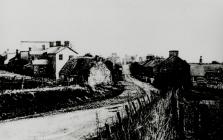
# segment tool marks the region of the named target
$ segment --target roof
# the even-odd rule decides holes
[[[48,60],[46,59],[35,59],[37,60],[33,60],[32,63],[34,65],[47,65],[48,64]]]
[[[49,48],[45,51],[49,54],[56,54],[66,48],[64,47],[51,47]]]
[[[47,51],[30,51],[30,55],[41,55],[45,52]]]
[[[169,57],[157,65],[156,64],[156,69],[159,70],[167,72],[172,72],[176,70],[178,71],[179,69],[180,71],[184,70],[188,69],[188,70],[190,69],[190,65],[184,60],[183,60],[177,56],[171,56]]]
[[[94,65],[95,61],[92,57],[77,57],[79,58],[74,58],[67,61],[67,62],[63,67],[60,72],[60,74],[67,75],[73,75],[84,72],[84,71],[88,70]],[[86,72],[85,74],[87,74]]]
[[[10,60],[16,56],[16,53],[9,53],[7,54],[7,58],[4,62],[4,64],[8,64]]]
[[[77,52],[72,49],[73,48],[60,46],[59,47],[57,46],[55,47],[51,47],[46,50],[47,53],[50,54],[56,54],[63,50],[67,48],[74,52],[74,53],[79,54]]]
[[[144,65],[144,67],[154,67],[163,61],[163,59],[152,59],[154,60],[147,61]]]
[[[49,43],[51,41],[19,41],[22,43]]]
[[[201,65],[190,65],[191,76],[204,76],[205,75],[205,71],[203,66]]]
[[[183,60],[177,56],[172,56],[170,57],[169,57],[163,61],[161,62],[161,66],[163,64],[172,65],[179,64],[177,65],[184,64],[190,65],[184,60]]]
[[[146,61],[141,61],[137,63],[140,65],[144,65],[148,62]]]
[[[206,76],[204,75],[208,72],[211,72],[218,73],[219,70],[223,70],[223,65],[221,64],[190,64],[191,70],[191,75],[194,76]]]

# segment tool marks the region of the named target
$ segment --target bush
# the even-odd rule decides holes
[[[77,87],[73,87],[68,87],[52,88],[48,88],[29,90],[7,91],[3,94],[0,95],[0,119],[6,119],[18,116],[22,116],[49,111],[75,105],[84,101],[80,100],[77,100],[77,97],[81,99],[85,96],[86,96],[90,97],[91,95],[88,89],[86,88]]]
[[[77,86],[68,86],[64,87],[44,88],[29,89],[21,90],[10,90],[3,92],[5,93],[0,94],[0,120],[1,120],[22,116],[33,115],[33,114],[46,112],[60,109],[64,108],[71,107],[92,101],[100,100],[115,96],[119,93],[119,94],[123,91],[122,87],[118,88],[108,87],[102,88],[104,87],[99,87],[94,91],[92,90],[90,86],[83,87]]]

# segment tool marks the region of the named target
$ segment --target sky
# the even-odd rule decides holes
[[[168,56],[168,51],[174,49],[179,50],[180,57],[190,62],[198,62],[200,56],[203,56],[204,62],[210,62],[213,60],[223,62],[223,0],[0,0],[0,53],[8,49],[13,50],[20,47],[20,41],[29,40],[33,41],[70,40],[75,50],[81,54],[89,53],[107,56],[114,52],[121,56],[125,54],[132,55],[142,55],[153,54],[166,57]]]

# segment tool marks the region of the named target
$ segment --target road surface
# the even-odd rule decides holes
[[[113,104],[107,106],[94,109],[81,110],[65,113],[60,113],[52,115],[41,117],[31,118],[5,122],[0,122],[0,140],[68,140],[81,139],[85,136],[90,133],[95,132],[96,128],[96,114],[98,114],[98,118],[102,125],[106,122],[110,123],[111,120],[116,116],[116,112],[123,110],[123,106],[128,103],[120,103],[122,104],[111,105]],[[129,74],[128,66],[123,66],[123,72],[126,76],[126,81],[133,83],[141,88],[143,88],[146,93],[150,96],[150,90],[156,90],[148,84],[143,83],[129,76],[130,72]],[[123,94],[119,95],[121,97],[126,93],[124,90]],[[133,92],[130,94],[134,94],[133,89],[129,90]],[[134,88],[134,86],[130,86],[130,88]]]

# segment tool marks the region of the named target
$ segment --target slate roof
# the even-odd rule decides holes
[[[77,74],[82,73],[87,70],[91,70],[90,69],[95,63],[95,59],[94,61],[93,57],[77,57],[79,58],[75,58],[68,60],[68,61],[63,67],[60,72],[60,75],[79,75]]]
[[[10,60],[16,56],[16,53],[8,53],[7,58],[4,62],[4,64],[8,64]]]
[[[186,70],[190,68],[190,65],[184,60],[183,60],[180,58],[176,56],[173,56],[169,57],[156,66],[156,72],[159,72],[157,71],[162,72],[160,71],[170,73],[176,71],[176,70],[178,71],[182,71]]]
[[[55,47],[51,47],[46,50],[47,54],[56,54],[63,50],[67,48],[74,52],[74,53],[79,54],[71,48],[69,47],[57,46]]]
[[[145,63],[144,66],[145,67],[154,67],[163,61],[163,59],[155,59],[151,60]]]
[[[61,51],[65,49],[65,47],[51,47],[46,50],[47,54],[56,54]]]

